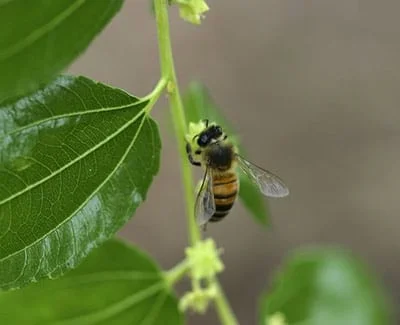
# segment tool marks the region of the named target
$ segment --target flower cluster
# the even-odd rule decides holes
[[[196,288],[192,291],[186,293],[181,299],[179,303],[179,306],[182,311],[189,309],[189,308],[198,313],[203,314],[206,312],[208,306],[210,301],[214,299],[218,293],[218,287],[214,284],[206,288],[199,288],[201,287]]]
[[[198,242],[195,246],[186,248],[186,258],[189,267],[193,285],[193,290],[185,294],[180,301],[180,308],[184,311],[190,308],[194,311],[200,313],[204,313],[207,309],[209,302],[213,300],[218,294],[218,288],[214,280],[217,273],[222,272],[224,268],[224,266],[219,256],[219,252],[216,247],[215,242],[211,239],[206,239],[208,240]],[[203,281],[207,285],[204,287],[200,286]]]
[[[194,24],[200,24],[205,12],[209,10],[209,8],[207,4],[204,0],[172,0],[171,2],[178,5],[179,6],[180,14],[181,18],[185,20]]]
[[[208,240],[198,242],[195,246],[186,248],[186,251],[185,251],[187,259],[191,272],[191,276],[194,280],[213,279],[217,273],[222,272],[224,268],[224,266],[219,256],[219,253],[216,247],[215,242],[211,239],[206,239]]]

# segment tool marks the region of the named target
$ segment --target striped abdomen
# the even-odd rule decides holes
[[[216,211],[209,221],[214,222],[219,221],[222,219],[228,214],[232,207],[236,199],[239,190],[239,186],[236,174],[231,172],[226,172],[213,175],[213,189]]]

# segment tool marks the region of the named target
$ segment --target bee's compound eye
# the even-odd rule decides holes
[[[199,146],[206,146],[208,142],[208,138],[207,134],[203,134],[200,136],[199,137],[197,142]]]
[[[223,132],[222,131],[222,128],[219,126],[216,127],[216,131],[220,136]]]

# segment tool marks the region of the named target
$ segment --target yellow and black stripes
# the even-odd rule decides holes
[[[210,220],[212,222],[220,221],[224,217],[228,214],[232,207],[236,199],[238,192],[238,182],[237,178],[236,173],[230,172],[220,173],[213,176],[213,191],[216,209],[216,211]]]

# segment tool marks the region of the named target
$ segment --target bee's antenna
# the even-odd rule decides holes
[[[207,128],[209,124],[209,120],[207,119],[203,119],[203,124],[204,122]]]

